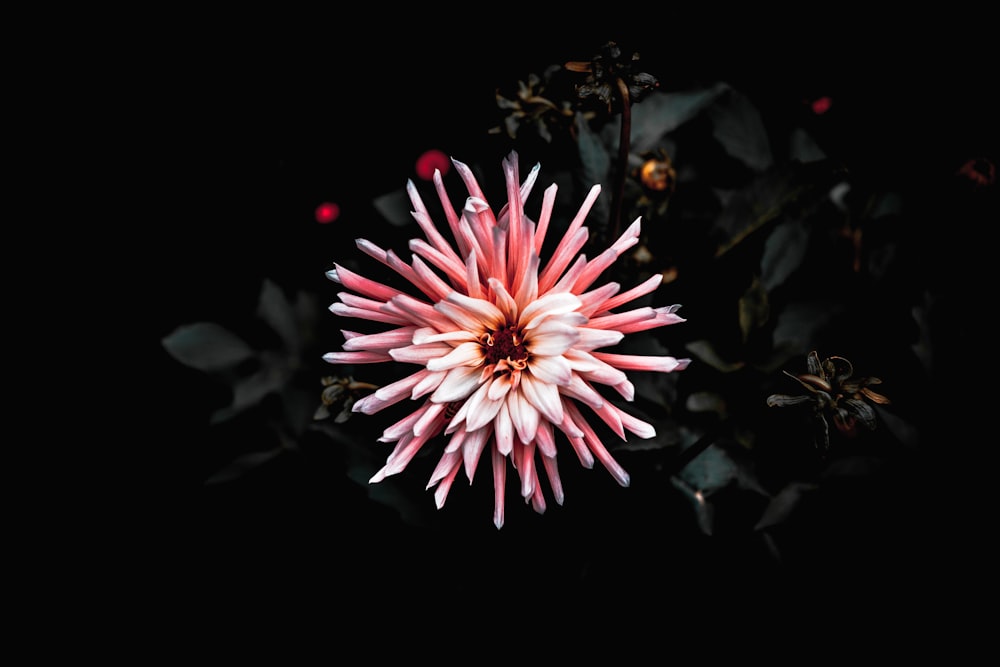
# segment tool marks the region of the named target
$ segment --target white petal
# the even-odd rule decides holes
[[[540,418],[540,413],[519,391],[510,393],[507,398],[507,403],[512,421],[519,437],[523,443],[530,443],[534,441]]]
[[[499,410],[500,406],[504,399],[496,400],[491,400],[486,396],[487,387],[481,386],[466,402],[462,408],[468,407],[466,419],[466,427],[468,431],[472,432],[482,428],[493,420]]]
[[[553,356],[562,354],[576,345],[579,338],[578,330],[572,327],[561,325],[558,329],[550,328],[544,332],[534,331],[525,338],[525,346],[532,355]]]
[[[453,291],[447,298],[446,302],[454,305],[465,311],[472,320],[481,327],[496,329],[506,321],[501,310],[491,303],[483,299],[477,299]],[[466,328],[472,331],[477,329],[467,326]]]
[[[470,395],[480,383],[481,372],[477,367],[459,366],[446,372],[443,379],[430,399],[432,402],[439,403],[458,401],[464,399]]]
[[[469,433],[464,441],[462,451],[466,474],[469,481],[471,483],[482,452],[490,434],[490,431],[485,429],[475,432]]]
[[[552,423],[558,424],[563,421],[562,399],[558,391],[558,385],[542,382],[535,379],[529,374],[523,374],[519,388],[525,399]]]
[[[614,346],[624,338],[624,334],[613,330],[607,331],[582,327],[577,330],[579,334],[579,339],[574,345],[575,348],[583,350],[593,350],[599,348]]]
[[[569,381],[572,373],[572,368],[570,363],[564,356],[539,356],[531,358],[530,367],[530,371],[532,375],[540,381],[550,383],[556,385],[563,384]]]
[[[539,325],[546,317],[571,312],[580,307],[581,303],[579,298],[574,294],[566,292],[560,293],[548,294],[534,301],[525,308],[519,319],[519,325],[524,330],[529,330]]]
[[[509,392],[513,385],[511,378],[511,374],[504,374],[491,380],[487,396],[491,400],[498,400],[502,398]]]
[[[427,360],[426,365],[427,369],[433,371],[448,370],[458,366],[478,366],[482,364],[483,360],[482,348],[479,342],[466,342],[460,344],[456,347],[445,354],[432,359]]]
[[[435,342],[461,342],[477,340],[476,336],[470,332],[465,330],[457,330],[444,332],[440,332],[430,327],[423,327],[418,329],[414,332],[412,343],[419,344]]]
[[[497,447],[500,453],[505,456],[511,453],[513,446],[513,439],[514,427],[510,417],[510,413],[505,401],[504,401],[494,421],[494,429]]]
[[[446,344],[440,343],[432,343],[423,345],[412,345],[393,349],[389,351],[390,356],[397,361],[407,363],[415,363],[424,364],[431,360],[436,359],[445,355],[452,351],[452,347]],[[444,370],[439,368],[430,370]]]

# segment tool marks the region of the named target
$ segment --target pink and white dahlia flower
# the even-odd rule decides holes
[[[438,485],[433,495],[440,510],[461,467],[471,483],[484,450],[491,458],[494,487],[494,524],[502,528],[508,456],[520,478],[520,495],[540,514],[547,507],[540,483],[539,461],[557,504],[565,499],[556,462],[556,430],[564,434],[582,465],[590,469],[596,457],[622,486],[629,486],[629,474],[614,460],[583,413],[587,407],[624,441],[628,432],[645,439],[655,436],[655,428],[611,403],[594,385],[611,387],[627,401],[633,401],[634,388],[624,371],[670,372],[686,368],[691,360],[664,356],[641,356],[602,351],[619,343],[626,334],[685,321],[675,313],[680,306],[619,308],[655,290],[663,279],[659,273],[623,293],[613,281],[595,289],[590,287],[621,254],[638,242],[641,222],[638,218],[612,246],[591,260],[577,254],[588,240],[588,229],[582,225],[601,188],[593,187],[544,266],[540,259],[556,195],[555,183],[545,191],[537,223],[526,215],[524,205],[538,176],[538,164],[521,184],[516,151],[503,161],[508,202],[495,214],[470,169],[458,160],[452,162],[470,194],[460,214],[451,205],[439,171],[432,178],[455,243],[454,248],[437,229],[412,180],[406,184],[415,219],[427,239],[410,239],[411,262],[362,238],[355,241],[362,251],[397,272],[424,295],[423,299],[337,266],[326,275],[347,289],[329,309],[337,315],[390,324],[390,330],[372,334],[344,331],[343,351],[326,353],[324,359],[333,364],[362,364],[394,361],[419,367],[415,372],[357,401],[352,410],[370,415],[407,398],[421,403],[412,413],[385,429],[380,441],[397,443],[382,468],[369,480],[373,484],[402,471],[425,444],[443,433],[448,442],[426,488]]]

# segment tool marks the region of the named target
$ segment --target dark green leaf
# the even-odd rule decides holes
[[[789,145],[790,159],[796,161],[806,163],[818,161],[825,159],[826,155],[813,138],[813,137],[801,128],[794,128],[791,133],[789,139]]]
[[[205,484],[217,484],[232,481],[240,477],[249,471],[262,465],[275,458],[285,450],[281,446],[270,450],[250,453],[239,457],[210,477]]]
[[[377,196],[373,201],[374,208],[391,224],[398,227],[404,227],[414,222],[411,214],[412,204],[405,188]]]
[[[692,392],[687,398],[685,402],[686,409],[692,412],[713,412],[725,418],[727,410],[726,402],[722,395],[709,391]]]
[[[816,334],[843,310],[843,305],[836,302],[818,301],[794,302],[787,305],[778,316],[772,339],[776,347],[785,345],[796,354],[805,354],[814,347]]]
[[[230,405],[214,412],[211,416],[210,422],[214,424],[225,421],[258,404],[268,395],[281,389],[287,380],[287,373],[272,367],[265,366],[260,371],[249,377],[239,380],[234,387],[233,399]]]
[[[743,341],[746,342],[751,332],[766,324],[770,316],[770,307],[767,293],[762,289],[760,281],[756,277],[738,302],[738,315]]]
[[[664,135],[670,133],[702,112],[730,87],[724,83],[718,83],[710,87],[698,90],[669,93],[654,91],[639,104],[632,107],[631,128],[631,151],[636,154],[657,149],[664,143]],[[616,136],[620,130],[620,119],[613,129]]]
[[[708,110],[714,126],[713,134],[727,152],[755,171],[762,172],[770,168],[774,161],[766,129],[758,110],[746,96],[730,88],[726,94],[718,96]]]
[[[797,482],[792,482],[787,485],[773,497],[765,509],[760,519],[754,527],[758,531],[773,527],[787,521],[799,504],[803,497],[819,488],[816,484]]]
[[[723,488],[736,479],[738,474],[737,465],[725,450],[716,444],[712,444],[697,456],[679,473],[679,477],[697,491],[707,494]]]
[[[806,253],[810,236],[808,227],[799,220],[787,220],[777,224],[766,240],[761,261],[761,284],[766,291],[770,292],[783,283],[801,265]]]
[[[280,337],[292,354],[297,353],[301,348],[301,336],[298,328],[294,309],[286,297],[281,287],[269,279],[265,279],[262,285],[257,308],[257,316],[266,322]]]
[[[712,535],[714,530],[714,518],[715,510],[712,504],[701,490],[694,488],[684,480],[676,476],[671,476],[671,484],[680,491],[684,497],[690,501],[694,510],[697,523],[700,530],[707,535]]]
[[[181,363],[196,369],[208,372],[220,371],[230,368],[254,356],[254,351],[247,343],[224,327],[214,322],[198,322],[177,327],[174,331],[162,339],[162,343],[167,352]]]
[[[920,434],[919,430],[912,424],[882,407],[877,405],[873,407],[881,423],[904,445],[910,447],[915,447],[919,444]]]
[[[724,373],[728,373],[738,370],[744,366],[743,361],[729,362],[721,358],[710,341],[706,340],[697,340],[685,344],[685,348],[690,354],[718,370]]]
[[[592,131],[585,117],[581,114],[577,114],[576,121],[578,128],[578,149],[582,167],[580,174],[581,182],[593,184],[603,184],[608,181],[611,167],[611,156],[599,136]],[[617,151],[617,139],[611,149]]]

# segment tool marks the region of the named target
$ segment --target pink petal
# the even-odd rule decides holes
[[[414,284],[434,301],[438,301],[445,298],[452,290],[453,288],[423,262],[418,255],[414,254],[412,257],[412,266],[416,281]]]
[[[445,371],[430,372],[425,369],[418,371],[426,374],[413,388],[411,394],[411,399],[415,400],[435,390],[444,379],[446,375]]]
[[[467,433],[464,426],[459,426],[455,431],[448,441],[445,447],[445,452],[448,453],[458,452],[461,448]]]
[[[323,359],[329,363],[334,364],[355,364],[378,363],[392,360],[391,356],[383,352],[330,352],[323,355]]]
[[[558,471],[557,464],[555,456],[548,456],[542,455],[542,463],[549,481],[550,486],[552,490],[554,498],[558,505],[563,505],[564,501],[564,493],[560,477]]]
[[[612,297],[602,304],[599,310],[594,312],[602,312],[611,310],[652,292],[662,284],[663,277],[663,273],[657,273],[636,287]]]
[[[548,292],[550,287],[554,284],[560,275],[586,243],[589,237],[589,232],[587,228],[577,229],[571,236],[565,236],[539,276],[539,292],[544,293]]]
[[[626,355],[595,351],[592,356],[616,368],[630,370],[651,371],[667,373],[685,369],[690,363],[691,359],[679,359],[669,356]]]
[[[413,252],[441,270],[452,280],[454,285],[462,285],[465,281],[465,266],[461,259],[449,248],[450,253],[443,252],[419,239],[411,239],[408,245]]]
[[[614,346],[624,338],[624,335],[618,331],[608,331],[597,329],[592,329],[585,327],[578,328],[579,337],[578,341],[574,344],[574,349],[585,350],[593,350],[599,348]]]
[[[483,450],[491,434],[489,430],[485,429],[480,430],[468,433],[463,444],[462,451],[465,471],[469,482],[471,484]]]
[[[557,450],[554,434],[554,428],[552,422],[543,419],[539,424],[536,434],[536,444],[540,453],[544,456],[556,456]]]
[[[421,369],[406,377],[387,385],[382,386],[375,391],[374,395],[390,404],[400,401],[408,396],[415,386],[431,374],[427,370]]]
[[[534,456],[535,448],[533,440],[517,448],[521,454],[519,464],[516,468],[521,480],[521,496],[526,499],[530,499],[534,492],[537,486],[537,477],[534,464]]]
[[[642,307],[621,313],[608,314],[600,317],[592,317],[588,323],[588,327],[597,329],[620,330],[620,327],[631,324],[635,322],[653,319],[656,317],[656,313],[652,307]]]
[[[403,293],[399,290],[369,279],[349,270],[338,264],[335,264],[335,269],[326,273],[330,279],[343,285],[348,289],[367,297],[381,301],[387,301],[393,297]]]
[[[413,425],[413,434],[418,437],[425,436],[429,437],[437,432],[443,423],[444,419],[443,415],[447,405],[443,403],[431,403],[418,421]]]
[[[516,302],[501,282],[495,278],[492,277],[488,279],[488,284],[494,295],[497,308],[503,313],[503,316],[506,321],[515,321],[517,316],[518,307]]]
[[[501,529],[504,523],[504,505],[506,470],[506,458],[498,452],[496,448],[492,448],[492,464],[494,483],[494,501],[495,505],[493,519],[495,525],[498,530]]]
[[[461,466],[456,464],[451,470],[439,483],[434,493],[435,503],[437,509],[441,509],[445,504],[448,493]]]
[[[589,317],[599,310],[609,298],[618,292],[620,285],[616,282],[612,282],[580,295],[581,305],[580,312]]]
[[[412,344],[413,334],[418,329],[412,325],[374,334],[362,335],[352,337],[344,342],[343,350],[366,350],[370,351],[383,350],[406,346]]]
[[[656,430],[652,425],[639,419],[615,406],[611,406],[618,412],[621,422],[626,429],[642,439],[649,439],[656,436]]]
[[[419,345],[411,345],[404,347],[396,348],[389,351],[391,358],[399,362],[405,363],[426,364],[432,360],[436,360],[452,352],[455,349],[444,343],[430,343]],[[428,370],[446,370],[446,368],[428,368]]]
[[[534,247],[536,255],[540,254],[543,246],[555,200],[557,193],[557,186],[554,182],[544,192],[542,205],[534,238]]]
[[[336,315],[344,317],[350,317],[381,322],[396,325],[407,325],[413,323],[406,317],[389,313],[379,310],[373,310],[349,306],[343,303],[334,303],[329,306],[329,310]]]
[[[476,341],[479,339],[470,332],[463,330],[448,331],[439,333],[434,329],[430,327],[420,327],[414,332],[412,343],[417,344],[436,342],[463,342]]]
[[[575,398],[593,409],[598,409],[603,405],[604,401],[603,397],[588,383],[581,378],[578,374],[574,373],[569,383],[559,386],[559,390],[561,394]],[[566,404],[564,401],[564,408]]]

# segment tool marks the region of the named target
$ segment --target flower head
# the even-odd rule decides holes
[[[335,314],[386,323],[391,329],[367,335],[345,330],[343,351],[326,353],[324,360],[337,364],[361,364],[393,361],[418,367],[413,373],[355,401],[352,411],[372,414],[406,399],[420,402],[414,411],[384,431],[380,441],[396,443],[383,468],[370,479],[373,484],[402,471],[425,444],[443,433],[447,442],[426,488],[435,487],[436,507],[441,508],[461,468],[471,483],[484,451],[491,462],[495,492],[494,524],[502,528],[508,457],[519,476],[521,496],[541,514],[547,506],[539,479],[543,470],[557,504],[565,498],[556,464],[558,432],[567,440],[583,467],[592,467],[596,458],[622,486],[629,486],[629,476],[610,454],[584,413],[590,411],[625,441],[626,431],[645,439],[656,435],[653,427],[615,405],[597,385],[612,389],[630,402],[635,392],[625,370],[669,372],[685,369],[691,360],[664,356],[641,356],[602,351],[619,343],[626,334],[685,321],[675,313],[680,306],[619,308],[655,291],[663,279],[659,273],[622,293],[616,282],[592,289],[592,285],[617,258],[638,242],[640,223],[638,218],[611,247],[592,259],[576,255],[588,240],[588,229],[582,225],[601,188],[595,184],[546,262],[540,259],[556,197],[555,184],[546,189],[537,222],[526,216],[524,204],[534,186],[540,164],[521,183],[515,151],[503,161],[508,202],[497,212],[490,207],[470,168],[454,159],[453,163],[469,194],[462,212],[454,210],[438,172],[432,180],[456,245],[450,244],[434,224],[412,180],[407,185],[414,218],[427,238],[410,240],[411,262],[362,238],[356,244],[366,254],[394,270],[423,294],[423,298],[363,277],[337,264],[327,276],[347,289],[330,308]]]
[[[854,377],[853,365],[845,357],[833,356],[821,361],[816,351],[811,351],[807,358],[808,373],[795,375],[782,371],[797,381],[808,392],[803,395],[773,394],[767,398],[768,407],[783,407],[807,404],[811,406],[820,429],[817,444],[824,452],[829,446],[829,431],[827,417],[831,419],[838,431],[850,437],[856,435],[858,422],[871,431],[877,426],[876,414],[866,400],[883,405],[891,403],[888,398],[874,391],[870,387],[881,383],[881,379],[874,377]]]
[[[600,53],[594,56],[590,62],[574,61],[568,62],[564,65],[568,70],[587,74],[585,82],[577,86],[577,96],[582,101],[595,96],[611,113],[613,101],[617,101],[623,105],[629,105],[640,101],[660,86],[658,80],[651,74],[638,71],[639,53],[634,53],[629,57],[624,56],[619,46],[614,42],[608,42],[602,48]]]

